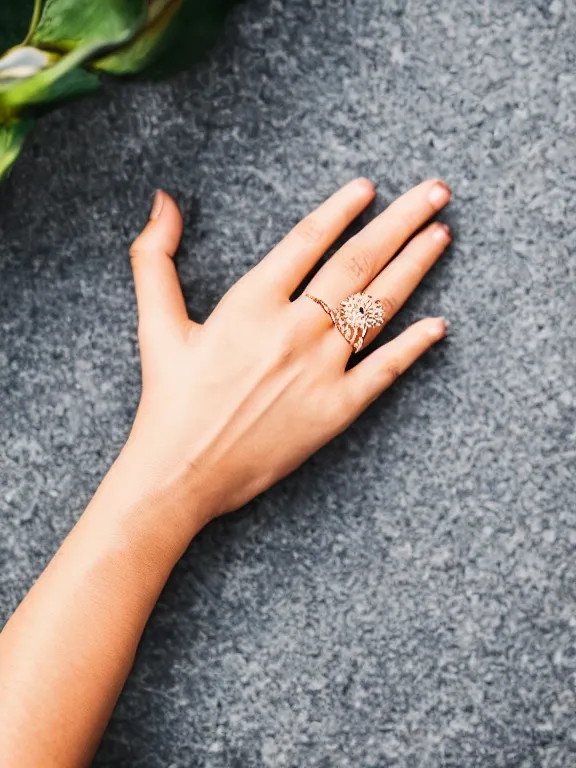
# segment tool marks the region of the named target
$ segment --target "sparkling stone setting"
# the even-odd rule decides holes
[[[381,301],[363,292],[359,292],[351,295],[342,301],[336,310],[331,309],[324,301],[309,294],[307,296],[322,307],[332,320],[335,326],[346,340],[353,347],[355,352],[359,352],[363,345],[367,331],[371,328],[379,327],[385,324],[385,311]]]

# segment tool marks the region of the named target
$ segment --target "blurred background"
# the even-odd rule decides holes
[[[9,616],[85,506],[127,436],[140,391],[135,303],[127,252],[147,216],[157,186],[170,191],[181,205],[187,227],[177,262],[192,318],[204,319],[223,293],[311,208],[352,177],[365,174],[378,185],[378,200],[364,221],[421,178],[441,175],[454,190],[446,220],[454,228],[454,245],[386,332],[388,337],[424,314],[444,314],[451,322],[449,340],[429,354],[346,433],[277,487],[235,516],[216,522],[200,535],[176,570],[149,625],[133,672],[94,765],[101,767],[183,768],[314,767],[384,768],[567,767],[576,758],[576,438],[575,419],[576,219],[575,6],[565,1],[477,0],[249,0],[231,9],[211,46],[194,66],[164,81],[109,81],[93,96],[60,108],[40,121],[0,193],[0,612]]]

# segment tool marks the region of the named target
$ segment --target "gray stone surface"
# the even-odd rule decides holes
[[[219,46],[200,67],[165,84],[117,84],[99,96],[63,109],[42,123],[0,196],[0,606],[4,617],[13,610],[82,509],[126,437],[139,393],[134,299],[126,247],[144,220],[156,186],[171,190],[184,208],[187,227],[178,265],[193,317],[203,318],[224,291],[312,206],[357,173],[374,178],[380,193],[376,209],[422,178],[441,174],[452,185],[455,198],[446,217],[455,229],[455,245],[395,322],[393,332],[426,313],[446,314],[452,323],[450,340],[431,353],[346,434],[247,510],[211,526],[197,539],[174,574],[148,627],[134,671],[94,765],[148,768],[243,768],[254,767],[559,768],[576,764],[576,488],[575,476],[576,146],[575,6],[567,0],[418,0],[252,0],[232,14]]]

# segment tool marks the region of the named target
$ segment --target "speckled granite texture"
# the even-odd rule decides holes
[[[95,763],[99,768],[493,768],[565,768],[576,765],[576,329],[576,58],[576,9],[568,0],[437,0],[250,0],[232,14],[218,46],[199,68],[168,83],[115,85],[101,95],[53,114],[42,124],[0,195],[0,516],[0,604],[4,617],[13,610],[86,503],[127,435],[139,390],[134,298],[126,247],[145,219],[155,186],[168,188],[184,207],[187,227],[178,265],[193,317],[204,318],[221,294],[312,206],[354,175],[368,174],[380,187],[376,209],[424,176],[443,175],[454,188],[454,200],[446,218],[455,229],[455,245],[397,320],[392,331],[429,312],[447,315],[452,337],[406,376],[348,432],[285,482],[236,516],[214,524],[199,537],[173,575],[143,640],[138,661]]]

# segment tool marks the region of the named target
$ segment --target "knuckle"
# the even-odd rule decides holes
[[[385,296],[380,299],[384,312],[384,318],[386,322],[391,317],[398,311],[398,305],[396,299],[391,296]]]
[[[314,215],[308,215],[295,226],[294,233],[303,240],[308,243],[318,243],[324,238],[325,230],[318,220]]]
[[[132,245],[129,250],[130,259],[133,266],[137,265],[141,266],[150,260],[150,254],[149,250],[144,248],[137,240]]]
[[[395,382],[400,376],[402,371],[400,366],[398,362],[394,360],[390,360],[385,363],[383,370],[384,379],[391,384]]]
[[[130,258],[133,264],[146,265],[161,262],[164,260],[172,260],[169,252],[162,247],[152,247],[141,244],[136,240],[129,249]]]
[[[137,260],[142,251],[140,245],[139,247],[138,241],[135,241],[130,247],[129,251],[130,259],[133,261]]]
[[[422,219],[423,213],[428,214],[428,209],[424,207],[421,196],[414,194],[414,190],[412,190],[396,200],[389,206],[388,211],[392,220],[399,224],[402,229],[410,231],[414,231],[420,227]]]
[[[342,255],[343,263],[346,270],[354,279],[368,282],[371,278],[373,269],[374,257],[373,253],[366,247],[357,245],[344,250]]]
[[[398,205],[396,216],[402,228],[409,231],[415,230],[419,224],[419,219],[418,212],[411,208],[405,205]]]

